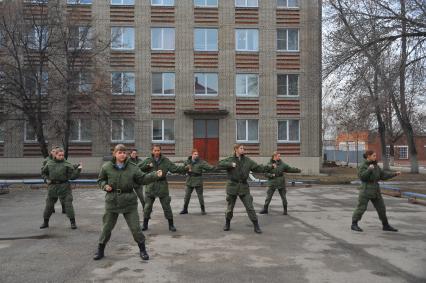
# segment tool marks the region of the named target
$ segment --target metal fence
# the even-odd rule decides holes
[[[335,150],[328,149],[324,150],[324,160],[330,161],[355,163],[359,163],[363,161],[363,151],[351,151]]]

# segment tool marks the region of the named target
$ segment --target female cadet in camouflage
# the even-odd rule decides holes
[[[283,214],[287,216],[287,209],[286,188],[284,172],[291,173],[300,173],[301,171],[300,169],[291,167],[282,161],[280,157],[280,153],[274,152],[270,161],[268,165],[272,166],[271,172],[265,174],[268,178],[268,187],[267,196],[265,201],[264,208],[258,213],[263,214],[268,214],[268,208],[275,190],[277,189],[281,197],[282,202],[284,211]]]
[[[186,191],[184,199],[184,205],[183,209],[180,214],[188,214],[188,207],[192,192],[195,188],[199,201],[202,215],[206,215],[203,194],[203,184],[202,175],[203,171],[211,171],[215,169],[215,167],[210,165],[205,161],[200,159],[197,148],[192,150],[192,155],[188,157],[184,164],[185,167],[188,168],[188,175],[186,179]]]
[[[53,160],[55,155],[56,155],[56,150],[61,147],[54,145],[53,145],[50,152],[49,156],[47,157],[43,160],[41,170],[46,165],[48,161]],[[64,200],[60,199],[60,201],[62,209],[62,213],[65,214],[65,205],[62,201]],[[53,207],[53,213],[55,213],[55,209]],[[46,179],[45,182],[47,182]]]
[[[218,165],[218,169],[225,169],[227,172],[228,180],[226,189],[227,197],[226,195],[227,209],[225,213],[226,223],[224,227],[224,231],[230,231],[230,223],[233,216],[233,210],[238,196],[243,203],[250,219],[253,223],[255,233],[262,233],[258,223],[258,220],[253,205],[253,198],[250,193],[249,187],[247,180],[251,171],[260,173],[269,172],[271,168],[257,164],[252,160],[244,155],[244,146],[240,144],[236,144],[234,147],[234,155],[220,161]]]
[[[103,217],[103,228],[99,240],[98,250],[93,260],[98,260],[104,257],[104,252],[105,246],[111,237],[111,233],[117,221],[118,215],[122,213],[132,234],[139,247],[141,259],[149,260],[145,245],[145,238],[142,232],[139,221],[139,215],[137,211],[138,202],[134,190],[137,186],[155,181],[162,175],[161,169],[148,175],[140,171],[137,165],[130,161],[127,157],[125,145],[119,144],[114,148],[113,155],[113,159],[102,166],[98,180],[99,187],[106,192],[105,199],[105,211]]]
[[[144,186],[142,184],[141,186],[137,186],[135,189],[135,191],[141,203],[142,207],[142,212],[145,206],[144,194],[143,190]],[[137,165],[139,166],[142,162],[142,160],[138,157],[137,150],[135,149],[131,149],[129,153],[130,161],[131,161]]]
[[[46,201],[46,205],[43,216],[44,220],[43,224],[39,227],[42,229],[49,227],[49,219],[53,212],[55,203],[59,198],[64,205],[66,214],[70,220],[71,226],[72,229],[76,229],[75,215],[72,203],[73,199],[72,193],[69,181],[78,178],[82,168],[81,164],[77,167],[73,165],[64,159],[64,150],[61,148],[57,148],[53,159],[48,161],[42,169],[42,175],[43,179],[47,180],[48,188],[48,193]]]
[[[401,172],[389,173],[384,172],[378,165],[376,159],[376,153],[369,149],[364,155],[365,160],[362,165],[358,169],[358,175],[362,183],[359,194],[358,205],[353,214],[351,229],[360,232],[364,231],[358,226],[358,221],[361,220],[363,214],[366,210],[369,201],[371,201],[376,209],[379,217],[382,222],[384,231],[391,231],[395,232],[398,230],[389,225],[386,213],[385,205],[380,191],[379,182],[381,180],[386,180],[401,174],[399,173]]]
[[[158,197],[163,209],[165,218],[168,220],[170,231],[175,232],[176,230],[173,221],[173,213],[170,205],[171,201],[171,198],[169,194],[167,178],[167,172],[186,174],[186,168],[183,166],[178,166],[173,163],[167,158],[161,154],[161,147],[158,145],[154,145],[152,149],[152,156],[147,158],[140,166],[140,169],[144,172],[151,172],[157,170],[162,170],[163,176],[154,182],[146,186],[145,195],[145,203],[144,214],[143,231],[148,230],[148,224],[152,210],[153,204],[156,197]]]

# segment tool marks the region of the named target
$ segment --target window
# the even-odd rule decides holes
[[[281,74],[277,76],[277,92],[278,96],[298,96],[298,77],[300,77],[296,74]]]
[[[386,154],[386,158],[389,159],[390,157],[390,146],[386,146],[386,151],[385,149]]]
[[[400,159],[408,159],[408,146],[396,146],[398,150],[399,158]]]
[[[258,142],[259,131],[258,130],[258,120],[237,120],[237,142]]]
[[[152,28],[151,31],[151,49],[154,50],[174,50],[175,48],[175,29],[173,28]]]
[[[152,141],[155,142],[174,142],[175,137],[174,136],[174,120],[169,119],[159,120],[161,119],[157,120],[153,120],[152,123]]]
[[[151,0],[151,5],[154,6],[174,6],[174,0]]]
[[[194,50],[199,51],[217,51],[218,49],[218,31],[219,30],[210,28],[208,29],[203,29],[199,28],[194,30]]]
[[[6,46],[6,39],[3,32],[1,30],[0,33],[0,48],[2,48]]]
[[[236,34],[236,50],[239,51],[258,51],[258,30],[256,29],[236,29],[235,36]]]
[[[277,32],[277,50],[282,51],[299,51],[299,29],[296,29],[293,28],[289,29],[278,29]]]
[[[258,0],[235,0],[235,6],[238,7],[258,7]]]
[[[278,141],[281,142],[298,142],[300,141],[300,137],[299,120],[280,120],[282,121],[278,121]]]
[[[93,38],[92,29],[89,27],[71,27],[69,33],[70,31],[70,48],[81,49],[91,49],[92,47],[92,42]]]
[[[25,85],[27,90],[31,93],[30,95],[36,94],[37,95],[46,95],[48,92],[48,73],[44,71],[43,71],[40,79],[40,75],[39,73],[33,74],[28,74],[28,75],[25,79]]]
[[[298,8],[299,6],[298,0],[277,0],[277,7],[280,8]]]
[[[194,6],[199,7],[218,7],[218,0],[194,0]]]
[[[134,28],[132,27],[112,27],[111,29],[111,33],[112,41],[111,46],[113,50],[133,50],[134,48]]]
[[[4,141],[4,135],[5,131],[3,125],[0,124],[0,143],[3,143]]]
[[[37,49],[41,50],[47,48],[48,40],[48,32],[47,27],[43,26],[33,26],[28,36],[28,45],[30,49]]]
[[[135,77],[134,73],[130,72],[112,72],[111,76],[112,90],[112,94],[115,95],[134,95],[135,93]]]
[[[195,73],[194,75],[195,79],[194,88],[194,93],[197,95],[217,95],[218,93],[218,74],[216,73]]]
[[[79,75],[79,82],[78,86],[79,92],[83,93],[87,93],[91,91],[92,87],[92,77],[91,73],[87,72],[81,72],[77,75]]]
[[[258,78],[258,74],[237,74],[236,77],[236,95],[239,96],[259,96]]]
[[[33,127],[26,121],[24,125],[24,142],[36,142],[37,140],[36,133]]]
[[[130,142],[134,141],[134,123],[132,120],[126,119],[113,119],[111,123],[111,138],[112,142]]]
[[[134,0],[111,0],[111,5],[134,5]]]
[[[67,0],[67,4],[92,4],[92,0]]]
[[[85,142],[91,141],[91,121],[86,119],[77,119],[75,120],[71,120],[70,131],[70,141],[77,142]]]
[[[172,96],[175,95],[175,74],[173,73],[153,73],[152,76],[152,94],[155,95],[168,95]]]

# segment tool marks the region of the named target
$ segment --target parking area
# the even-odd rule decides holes
[[[172,204],[177,232],[169,232],[158,199],[155,204],[150,227],[146,234],[148,251],[151,257],[151,261],[145,262],[138,257],[138,249],[131,236],[124,219],[120,217],[106,250],[106,257],[100,261],[92,260],[100,231],[104,204],[104,192],[93,189],[74,189],[74,204],[78,229],[71,231],[67,217],[60,213],[59,203],[47,230],[39,230],[47,190],[11,189],[9,194],[0,195],[0,282],[233,282],[426,282],[426,207],[408,203],[406,199],[384,196],[391,224],[401,231],[397,233],[381,231],[381,224],[371,204],[360,225],[364,230],[363,234],[350,231],[351,215],[357,201],[357,191],[355,186],[315,185],[311,187],[291,187],[288,192],[289,216],[282,215],[282,207],[278,192],[274,195],[269,215],[258,215],[263,234],[255,234],[241,202],[237,202],[229,233],[223,231],[225,203],[225,189],[205,189],[206,215],[201,215],[195,191],[187,215],[178,215],[183,203],[184,189],[171,189]],[[261,209],[266,193],[266,187],[251,188],[257,212]]]

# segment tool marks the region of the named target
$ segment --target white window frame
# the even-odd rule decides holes
[[[82,79],[82,78],[84,75],[88,75],[91,76],[91,73],[87,72],[79,72],[78,75],[79,76],[78,87],[79,93],[90,93],[92,90],[93,81],[92,80],[93,78],[89,77],[90,81],[88,82]],[[86,83],[89,87],[88,86],[88,90],[84,90],[82,86],[85,85]],[[85,82],[85,84],[82,83]]]
[[[398,145],[394,147],[398,149],[398,160],[408,160],[409,158],[408,146],[406,145]],[[405,149],[406,153],[407,153],[406,157],[401,157],[401,149]]]
[[[288,73],[290,74],[277,74],[277,96],[280,97],[297,97],[301,96],[299,95],[300,83],[299,84],[300,78],[300,74],[290,73],[292,74]],[[290,94],[289,88],[290,90],[289,81],[289,75],[296,75],[297,77],[297,95],[290,95],[289,92]],[[286,87],[287,85],[286,93],[285,95],[281,94],[278,93],[278,76],[286,76]]]
[[[78,139],[76,140],[74,140],[70,138],[70,142],[77,143],[91,142],[91,139],[83,139],[81,138],[82,134],[81,128],[82,124],[82,120],[85,120],[89,122],[90,124],[90,120],[83,119],[79,118],[80,119],[73,119],[73,121],[78,121]]]
[[[111,91],[112,95],[135,95],[136,91],[136,81],[135,74],[134,72],[118,71],[112,71],[111,74]],[[133,74],[133,76],[134,84],[135,88],[133,92],[125,92],[123,91],[124,87],[124,78],[123,80],[124,74]],[[115,73],[119,73],[121,78],[121,92],[113,92],[113,86],[112,88],[113,82],[113,74]]]
[[[131,26],[111,26],[111,39],[112,41],[114,36],[113,29],[119,29],[121,30],[120,35],[120,46],[122,47],[113,47],[112,42],[111,45],[111,49],[114,50],[134,50],[135,48],[135,28]],[[124,39],[123,41],[124,35],[123,29],[129,29],[133,31],[133,42],[132,47],[129,48],[123,47]]]
[[[212,8],[217,7],[218,7],[218,4],[219,0],[216,0],[216,5],[211,5],[207,4],[207,0],[203,0],[204,2],[204,4],[202,5],[197,5],[195,2],[195,0],[194,0],[193,4],[194,2],[194,7],[201,8],[207,8],[214,7]]]
[[[36,96],[44,96],[48,94],[49,90],[49,74],[47,71],[43,71],[42,74],[42,78],[39,78],[39,74],[37,71],[36,76],[37,78],[33,85],[34,87],[34,89],[30,88],[27,83],[26,83],[25,87],[32,92],[33,91]],[[24,78],[26,79],[24,80],[33,80],[33,78],[29,76]],[[44,75],[46,75],[46,84],[44,89],[44,87]],[[38,84],[42,84],[41,85],[41,91],[39,94]]]
[[[194,73],[194,95],[199,97],[214,96],[218,96],[219,90],[219,77],[218,73],[210,72],[198,72]],[[208,93],[207,90],[207,84],[206,86],[206,90],[204,94],[197,94],[195,90],[195,79],[196,75],[203,75],[205,80],[206,80],[206,75],[208,74],[215,74],[217,76],[218,88],[216,93],[214,94]]]
[[[122,3],[113,3],[114,0],[111,0],[110,4],[112,5],[110,6],[134,6],[134,0],[131,0],[132,3],[130,4],[126,4],[123,2],[127,0],[117,0],[121,2]]]
[[[277,35],[276,42],[276,48],[278,52],[300,52],[300,28],[278,28],[276,34]],[[297,30],[297,50],[289,50],[288,47],[289,40],[288,31],[291,30]],[[281,30],[285,30],[286,32],[286,49],[279,49],[278,42],[278,31]]]
[[[278,120],[277,121],[277,142],[280,143],[300,143],[300,138],[301,140],[300,134],[301,134],[300,130],[300,126],[301,124],[300,119],[280,119]],[[298,139],[296,140],[289,140],[290,136],[290,128],[289,121],[298,121]],[[284,122],[282,121],[286,121],[287,125],[287,140],[280,140],[279,137],[279,122]],[[339,147],[340,149],[340,144]]]
[[[235,31],[235,49],[236,51],[249,52],[259,52],[259,29],[253,28],[236,28]],[[253,49],[248,49],[248,32],[251,31],[257,31],[257,48],[252,50]],[[245,48],[241,49],[238,48],[238,33],[240,32],[245,32]]]
[[[83,0],[84,1],[90,1],[90,3],[81,3],[82,0],[72,0],[67,0],[67,4],[70,5],[92,5],[92,0]]]
[[[259,138],[260,130],[259,119],[236,119],[235,125],[236,133],[236,142],[239,143],[259,143]],[[249,137],[248,131],[249,125],[248,127],[249,121],[249,120],[253,120],[257,121],[257,140],[248,140],[248,135]],[[242,140],[238,140],[238,121],[245,121],[246,131],[246,139]]]
[[[24,124],[24,143],[34,143],[38,141],[36,133],[34,133],[35,137],[34,135],[34,140],[31,140],[27,139],[27,132],[28,127],[32,127],[30,126],[28,121],[25,121]]]
[[[385,150],[386,158],[389,159],[390,157],[390,147],[391,146],[387,145]]]
[[[151,82],[151,95],[154,96],[176,96],[176,76],[174,72],[154,72],[151,74],[161,74],[162,86],[162,93],[153,93],[152,84],[152,79]],[[174,76],[174,93],[172,94],[168,94],[164,93],[165,88],[164,85],[164,80],[165,82],[164,75],[166,74],[173,74]]]
[[[174,51],[176,47],[176,31],[174,27],[152,27],[151,30],[151,50],[153,50],[158,51],[156,50],[165,51]],[[167,29],[173,30],[174,34],[173,45],[174,45],[173,48],[165,48],[164,45],[164,31]],[[161,47],[157,48],[154,48],[152,38],[153,40],[153,34],[154,30],[160,30],[161,32]]]
[[[219,39],[218,29],[216,28],[194,28],[194,51],[218,51],[218,37]],[[217,39],[216,44],[216,48],[212,49],[208,49],[207,31],[210,31],[208,30],[212,30],[216,31],[216,35]],[[198,49],[196,48],[196,44],[195,35],[197,30],[202,30],[204,34],[204,49]]]
[[[258,8],[259,6],[259,2],[258,0],[256,1],[256,5],[254,6],[249,6],[248,4],[248,0],[243,0],[245,1],[245,5],[241,6],[238,6],[237,4],[237,0],[235,0],[235,7],[250,8]]]
[[[151,124],[151,139],[152,143],[172,144],[176,143],[175,142],[176,136],[175,128],[176,129],[175,123],[175,119],[152,119]],[[164,123],[165,125],[165,120],[172,120],[173,122],[173,134],[175,138],[174,140],[166,140],[164,139],[165,135],[165,130]],[[161,120],[161,131],[162,139],[160,140],[155,140],[153,139],[154,133],[154,120]]]
[[[153,1],[151,0],[151,6],[162,6],[169,7],[173,7],[175,6],[175,2],[176,1],[172,0],[173,3],[169,5],[165,4],[164,5],[164,0],[160,0],[161,2],[161,4],[153,4]]]
[[[111,119],[110,133],[111,141],[112,143],[117,142],[130,143],[135,141],[135,137],[134,136],[132,140],[125,140],[124,137],[124,123],[126,120],[128,121],[132,121],[131,119],[126,119],[122,118],[124,119]],[[121,122],[121,139],[119,140],[114,140],[112,135],[113,127],[113,121],[117,121],[120,120]],[[135,124],[133,120],[133,128],[134,126],[135,128]],[[135,130],[134,133],[135,135]]]
[[[34,42],[28,42],[28,46],[30,49],[37,50],[42,50],[47,49],[47,46],[49,38],[49,33],[47,29],[47,27],[38,25],[32,27],[30,33],[30,39],[34,40]],[[40,37],[39,31],[41,31],[41,36],[43,37],[45,33],[45,37],[41,41],[42,46],[39,46],[39,35]]]
[[[288,0],[283,0],[287,3],[284,5],[280,5],[278,2],[278,0],[277,1],[277,8],[280,9],[299,9],[300,7],[300,0],[296,0],[297,2],[297,6],[290,6],[289,8],[288,4]]]
[[[76,26],[75,28],[79,29],[78,30],[78,46],[76,47],[72,46],[69,48],[74,50],[77,49],[87,50],[91,50],[93,46],[93,41],[92,43],[93,37],[93,28],[84,26]],[[82,29],[88,29],[85,41],[81,41],[82,37]]]
[[[235,77],[235,91],[236,97],[259,97],[259,90],[260,92],[259,85],[259,74],[247,73],[237,73]],[[249,81],[248,77],[251,76],[256,76],[257,80],[257,95],[249,95],[248,93],[249,85]],[[246,94],[239,94],[237,90],[238,88],[238,76],[245,76],[245,86]]]
[[[4,134],[5,136],[5,130],[3,124],[0,124],[0,144],[4,143],[5,139]]]

